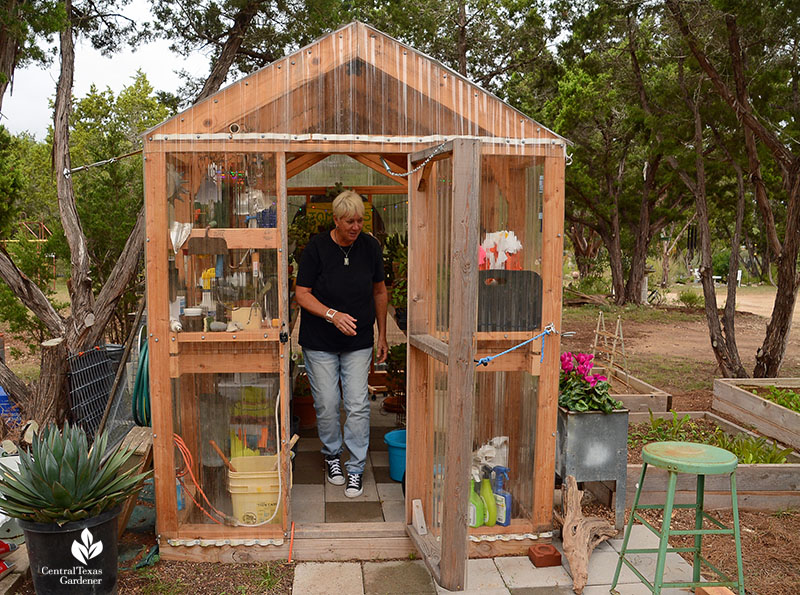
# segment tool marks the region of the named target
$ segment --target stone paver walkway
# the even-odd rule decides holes
[[[451,592],[436,585],[421,560],[400,560],[375,562],[315,562],[299,563],[296,567],[292,595],[388,595],[445,594]],[[527,557],[507,557],[469,560],[467,568],[467,589],[461,593],[468,595],[572,595],[572,580],[566,559],[562,556],[565,565],[549,568],[535,568]],[[583,595],[608,595],[623,539],[616,539],[599,545],[590,559],[588,583]],[[664,579],[668,581],[691,580],[692,566],[677,554],[669,554]],[[646,595],[650,592],[629,569],[623,567],[617,589],[621,595]],[[632,531],[630,548],[653,547],[655,536],[643,526],[637,524]],[[655,564],[655,554],[634,556],[637,569],[649,580],[653,579]],[[687,595],[690,589],[662,589],[662,595]],[[560,549],[560,542],[554,544]]]

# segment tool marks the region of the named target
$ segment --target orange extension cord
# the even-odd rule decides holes
[[[193,463],[193,459],[190,451],[183,440],[178,434],[174,434],[174,441],[183,458],[184,468],[175,475],[182,486],[184,493],[188,494],[196,506],[210,519],[220,525],[224,524],[212,516],[194,497],[191,492],[187,490],[182,477],[188,474],[197,491],[213,512],[220,516],[223,519],[227,519],[226,515],[215,508],[208,499],[195,477],[192,471]]]

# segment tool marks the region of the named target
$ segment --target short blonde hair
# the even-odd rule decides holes
[[[333,216],[338,219],[345,218],[354,215],[364,216],[364,207],[362,198],[359,194],[352,190],[345,190],[338,195],[333,201],[332,206]]]

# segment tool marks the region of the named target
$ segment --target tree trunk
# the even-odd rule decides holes
[[[13,78],[19,46],[18,38],[7,24],[0,22],[0,113],[2,113],[2,105],[4,96],[7,89]],[[4,10],[7,14],[9,18],[9,23],[14,23],[18,20],[17,13],[18,2],[15,0],[6,0]]]
[[[225,80],[244,39],[246,33],[253,19],[257,15],[262,2],[258,0],[252,0],[243,6],[234,18],[234,23],[229,33],[218,58],[214,63],[211,71],[200,93],[195,100],[195,103],[213,94],[220,89]]]
[[[41,348],[41,366],[40,379],[37,383],[27,410],[29,417],[36,420],[41,427],[51,422],[62,423],[66,416],[68,410],[67,387],[66,376],[68,368],[66,343],[62,337],[43,342]]]
[[[612,276],[612,287],[614,294],[615,303],[620,305],[625,303],[625,296],[624,273],[622,258],[622,252],[619,237],[619,232],[614,233],[604,229],[599,232],[609,256],[609,260]],[[616,215],[612,215],[612,220],[616,219]]]

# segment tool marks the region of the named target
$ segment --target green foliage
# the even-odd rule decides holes
[[[312,236],[326,230],[332,229],[334,225],[332,214],[327,213],[322,215],[318,213],[314,216],[308,215],[308,209],[304,209],[295,216],[288,229],[288,239],[291,257],[298,266],[304,249]]]
[[[679,418],[676,412],[672,410],[672,419],[654,417],[652,410],[650,410],[650,419],[649,423],[638,424],[634,425],[629,429],[628,442],[629,447],[639,447],[650,442],[673,441],[681,441],[705,443],[711,443],[714,438],[714,431],[706,425],[691,419],[689,413]]]
[[[628,448],[636,448],[652,442],[675,441],[701,443],[719,447],[729,451],[736,455],[742,464],[781,464],[787,462],[791,449],[780,449],[777,445],[768,443],[766,439],[741,433],[734,436],[727,435],[721,428],[692,419],[688,413],[681,418],[672,410],[672,418],[656,418],[651,410],[649,423],[637,424],[630,427],[628,437]]]
[[[52,423],[35,435],[30,453],[21,450],[18,471],[7,469],[0,479],[0,510],[9,516],[35,522],[64,524],[68,522],[94,517],[117,506],[129,497],[149,474],[135,474],[135,469],[120,472],[134,451],[122,449],[122,443],[106,454],[108,434],[104,432],[90,449],[85,431],[66,422],[62,431]]]
[[[52,253],[53,239],[43,242],[34,241],[29,233],[19,230],[14,236],[14,241],[7,244],[8,252],[16,266],[47,296],[51,297],[51,303],[57,311],[63,311],[67,305],[53,298],[52,284],[54,279],[53,260],[48,255]],[[40,343],[45,339],[46,331],[45,325],[31,314],[30,312],[14,294],[7,284],[0,282],[0,318],[8,323],[8,332],[17,340],[22,342],[30,353],[34,352]],[[20,355],[19,350],[12,348],[10,353],[16,357]]]
[[[703,296],[691,290],[684,290],[680,292],[678,299],[686,308],[701,308],[704,304],[704,300]]]
[[[570,283],[569,287],[577,291],[590,295],[600,294],[603,295],[607,295],[611,293],[611,289],[609,280],[599,275],[588,275]]]
[[[769,400],[777,404],[792,410],[796,412],[800,413],[800,394],[788,388],[779,388],[773,385],[766,387],[766,392],[752,391],[756,395]]]
[[[387,386],[390,392],[394,394],[405,393],[406,387],[407,343],[401,343],[390,347],[386,362],[387,378]]]
[[[392,289],[390,299],[390,304],[396,308],[407,309],[408,260],[408,254],[407,235],[393,234],[387,238],[384,254],[384,269],[392,281],[387,280],[387,284],[391,284]]]
[[[610,396],[609,392],[610,386],[605,376],[588,374],[593,366],[591,354],[574,354],[567,352],[561,355],[561,367],[558,404],[568,410],[577,412],[600,411],[607,413],[623,408],[623,404]]]
[[[735,454],[741,464],[782,464],[787,462],[788,456],[792,451],[791,447],[782,449],[774,443],[768,443],[764,437],[747,435],[743,433],[732,436],[724,433],[721,429],[717,427],[713,444]]]
[[[0,126],[0,198],[0,240],[7,239],[12,235],[16,216],[19,209],[19,200],[23,187],[23,182],[19,166],[19,159],[13,148],[14,140],[4,126]]]
[[[726,249],[724,250],[718,250],[713,252],[712,257],[712,274],[716,276],[727,278],[731,253],[730,249]]]

